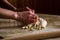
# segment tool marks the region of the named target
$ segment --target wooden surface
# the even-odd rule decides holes
[[[10,20],[10,19],[5,19],[6,20],[2,19],[1,21],[4,23],[3,21],[6,21],[7,23],[5,23],[5,27],[3,27],[3,25],[0,23],[0,25],[2,25],[2,26],[0,27],[0,35],[4,37],[4,39],[9,40],[11,39],[11,40],[25,40],[25,39],[28,40],[28,39],[43,39],[44,38],[56,37],[56,36],[60,36],[60,16],[57,16],[58,15],[38,14],[41,18],[44,18],[45,20],[47,20],[48,23],[47,27],[44,29],[43,30],[29,31],[28,30],[22,30],[22,29],[20,29],[19,27],[17,27],[18,25],[16,27],[12,27],[15,26],[15,25],[12,26],[12,25],[9,25],[9,24],[18,24],[18,22],[17,23],[13,23],[14,22],[17,22],[13,20]],[[11,27],[8,27],[8,26],[11,26]],[[9,23],[9,22],[11,22]],[[6,25],[6,24],[8,24]],[[8,25],[8,26],[7,25]],[[7,27],[6,26],[7,26]],[[2,27],[2,28],[1,28]]]

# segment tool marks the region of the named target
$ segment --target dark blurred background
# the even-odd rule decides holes
[[[38,13],[42,13],[51,14],[55,14],[60,15],[60,0],[13,0],[14,1],[10,0],[11,3],[15,5],[18,9],[19,11],[20,9],[20,11],[25,9],[26,6],[28,6],[32,9],[33,9]],[[15,3],[13,2],[15,1]]]

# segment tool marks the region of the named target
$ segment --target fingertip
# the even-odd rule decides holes
[[[26,8],[28,11],[32,11],[32,9],[27,6]]]
[[[30,9],[27,5],[26,9],[30,11]]]

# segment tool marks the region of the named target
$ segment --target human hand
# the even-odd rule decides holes
[[[28,11],[18,12],[17,11],[16,20],[17,20],[27,24],[29,24],[37,21],[38,17],[37,13],[36,15],[35,12],[35,11],[27,7]]]

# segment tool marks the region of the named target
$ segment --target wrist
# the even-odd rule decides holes
[[[17,12],[15,12],[15,14],[13,16],[14,19],[17,20],[18,16]]]
[[[23,21],[21,12],[16,12],[14,15],[14,20],[16,20],[22,22]]]
[[[21,19],[21,12],[16,12],[14,15],[14,20],[21,21],[22,17]]]

